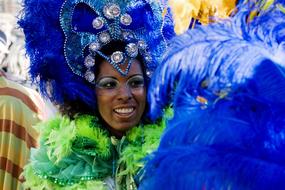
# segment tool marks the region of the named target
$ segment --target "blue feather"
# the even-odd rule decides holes
[[[157,189],[221,189],[281,189],[285,188],[285,181],[284,183],[285,172],[285,104],[283,100],[270,99],[264,98],[262,91],[263,87],[259,88],[260,81],[254,78],[243,85],[238,87],[229,97],[220,100],[204,109],[199,107],[189,110],[187,108],[176,110],[176,114],[172,120],[168,122],[168,125],[158,150],[150,159],[146,168],[146,179],[140,189]],[[269,72],[281,78],[282,73],[275,69]],[[281,86],[285,85],[284,78]],[[270,85],[265,88],[270,89]],[[274,93],[275,87],[271,91]],[[270,66],[265,68],[269,70]]]
[[[156,120],[162,113],[161,108],[168,104],[172,104],[174,111],[174,116],[168,123],[158,150],[148,158],[143,180],[140,188],[149,190],[160,189],[176,190],[205,189],[285,189],[285,103],[284,99],[285,87],[285,55],[284,42],[285,15],[275,8],[261,14],[248,24],[247,19],[249,11],[240,10],[234,17],[223,22],[199,27],[173,39],[170,49],[154,76],[150,86],[149,97],[151,104],[151,117]],[[200,101],[198,97],[203,97],[207,102]]]
[[[208,26],[199,26],[193,30],[189,30],[184,34],[173,39],[170,44],[169,50],[153,76],[148,96],[150,103],[150,118],[155,119],[160,118],[162,108],[171,103],[178,101],[174,106],[179,104],[180,94],[184,94],[185,91],[195,97],[199,94],[200,84],[206,84],[208,89],[213,93],[218,93],[222,90],[225,90],[236,84],[242,83],[253,75],[255,66],[259,64],[262,60],[270,59],[284,65],[284,61],[280,60],[278,52],[284,53],[284,48],[280,40],[284,39],[284,28],[285,24],[282,13],[279,12],[265,15],[253,21],[249,27],[246,22],[249,11],[241,11],[233,18],[220,23],[212,24]],[[271,22],[269,18],[274,18],[274,22]],[[266,25],[271,26],[270,31]],[[261,23],[259,27],[257,23]]]

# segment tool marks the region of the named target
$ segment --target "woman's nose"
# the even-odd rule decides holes
[[[124,100],[128,100],[132,98],[132,94],[131,89],[127,84],[124,84],[120,85],[120,86],[118,90],[118,99]]]

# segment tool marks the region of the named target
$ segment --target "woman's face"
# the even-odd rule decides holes
[[[96,76],[96,94],[99,113],[108,126],[111,131],[116,134],[121,134],[139,123],[144,111],[146,102],[146,88],[145,88],[143,72],[139,60],[133,60],[129,71],[127,76],[122,76],[111,64],[104,60],[101,64],[100,63],[98,76]],[[127,64],[120,68],[124,70]]]

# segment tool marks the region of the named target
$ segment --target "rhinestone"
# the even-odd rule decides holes
[[[123,35],[124,40],[131,40],[135,38],[134,34],[128,31],[124,31],[122,35]]]
[[[129,56],[133,58],[137,56],[138,54],[138,48],[136,44],[134,43],[129,43],[128,45],[127,43],[126,50],[126,51],[128,55]]]
[[[92,52],[96,52],[97,51],[101,48],[100,43],[96,42],[92,42],[89,46],[89,48]]]
[[[90,68],[94,66],[95,64],[95,59],[90,55],[89,55],[85,58],[84,63],[84,65],[88,68]]]
[[[148,49],[147,48],[147,46],[145,42],[145,41],[138,41],[138,45],[139,49],[144,50]]]
[[[115,4],[110,4],[105,6],[104,7],[103,12],[105,17],[109,19],[113,19],[117,17],[121,14],[121,11],[119,6]]]
[[[89,82],[93,82],[95,78],[95,76],[93,72],[89,70],[85,73],[85,79]]]
[[[97,29],[101,29],[104,25],[104,19],[102,17],[99,17],[95,18],[92,22],[92,24],[93,28]]]
[[[111,37],[110,36],[108,32],[103,32],[99,34],[99,38],[100,42],[104,43],[105,44],[109,42],[110,42]]]
[[[132,19],[130,15],[129,14],[125,14],[121,16],[120,21],[122,24],[127,26],[131,24],[132,23]]]
[[[151,58],[150,54],[146,53],[144,57],[145,61],[147,62],[151,62],[152,60],[152,56]]]
[[[124,56],[123,52],[119,51],[114,52],[111,56],[111,61],[115,63],[120,63],[124,60]]]
[[[146,71],[146,75],[149,77],[151,77],[152,73],[151,71]]]

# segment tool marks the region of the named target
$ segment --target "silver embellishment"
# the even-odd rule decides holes
[[[101,43],[105,44],[110,42],[111,38],[108,32],[103,32],[99,34],[99,39]]]
[[[124,60],[124,56],[123,52],[119,51],[115,51],[111,56],[111,61],[117,64],[122,62]]]
[[[93,82],[95,79],[95,75],[92,71],[88,70],[85,74],[85,79],[89,82]]]
[[[147,48],[147,46],[145,42],[145,41],[140,40],[139,42],[138,40],[138,45],[139,49],[144,50],[148,49]]]
[[[151,77],[152,73],[151,71],[146,71],[146,75],[149,77]]]
[[[128,55],[129,56],[133,58],[137,56],[138,54],[138,48],[136,44],[134,43],[129,43],[128,45],[127,43],[126,50],[126,51]]]
[[[90,68],[94,66],[95,64],[95,59],[90,55],[89,55],[85,58],[84,63],[84,65],[88,68]]]
[[[151,56],[148,52],[144,54],[144,58],[146,62],[151,62],[152,61],[152,57]]]
[[[131,24],[132,23],[132,19],[130,15],[129,14],[125,14],[121,16],[120,21],[122,24],[127,26]]]
[[[93,53],[97,51],[101,48],[100,43],[96,42],[92,42],[89,46],[89,48]]]
[[[103,28],[104,24],[104,19],[102,17],[99,17],[95,18],[92,22],[92,24],[93,28],[98,29],[99,29]]]
[[[105,6],[104,5],[103,12],[105,17],[109,19],[113,19],[117,17],[121,14],[121,11],[119,6],[115,4],[109,4]]]
[[[124,40],[131,40],[135,38],[134,34],[128,31],[125,31],[122,33]]]

